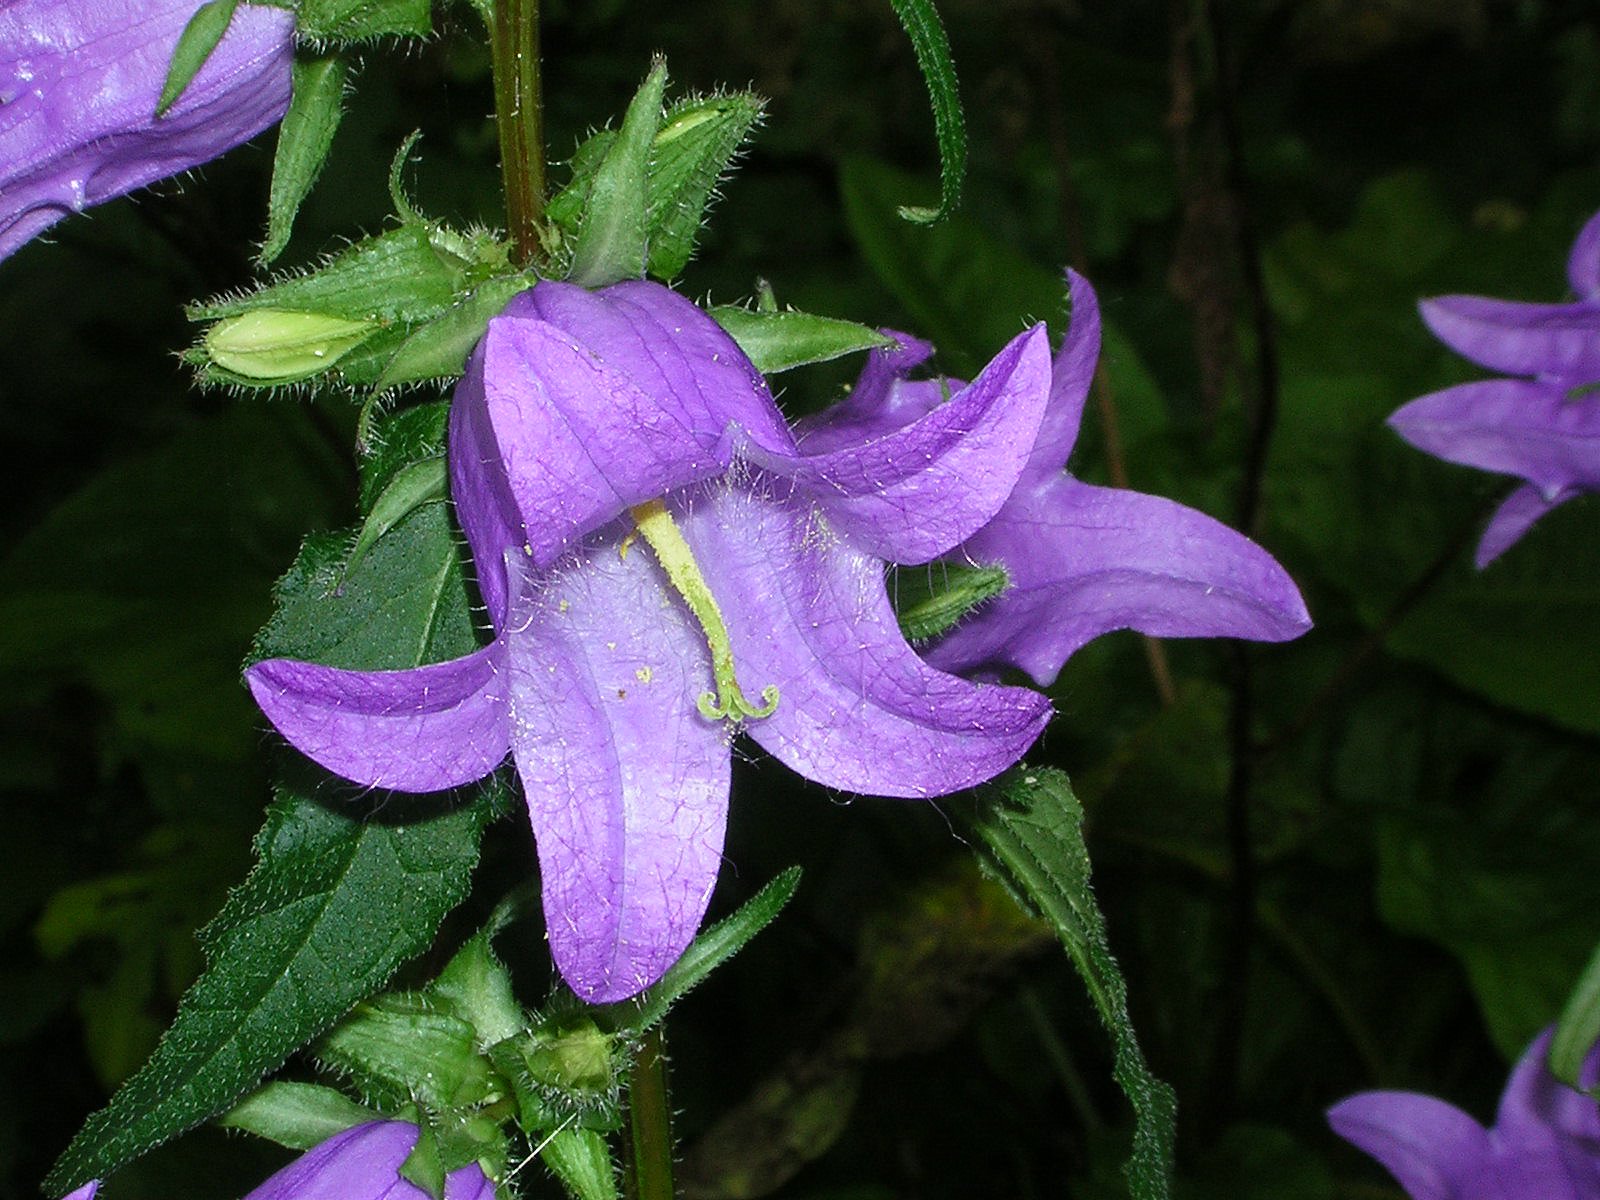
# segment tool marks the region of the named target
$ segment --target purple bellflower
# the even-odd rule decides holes
[[[1424,321],[1442,341],[1475,364],[1513,376],[1458,385],[1411,401],[1389,417],[1389,425],[1415,447],[1448,461],[1518,477],[1524,481],[1496,510],[1480,542],[1474,561],[1482,569],[1522,537],[1541,516],[1583,492],[1600,490],[1600,371],[1600,216],[1599,212],[1586,223],[1570,251],[1567,272],[1576,301],[1559,304],[1535,304],[1464,295],[1424,300],[1420,307]]]
[[[200,5],[199,0],[3,0],[0,4],[0,260],[61,218],[209,161],[280,120],[289,102],[294,17],[287,9],[244,4],[238,8],[222,41],[171,109],[157,118],[156,110],[178,38]]]
[[[250,667],[246,680],[268,719],[302,752],[348,780],[405,791],[431,791],[479,779],[510,753],[520,775],[536,839],[552,957],[569,985],[589,1002],[617,1001],[650,985],[678,958],[698,927],[720,868],[734,730],[741,730],[795,771],[834,790],[922,798],[976,785],[1017,761],[1049,721],[1049,701],[1029,689],[972,682],[927,665],[904,640],[887,594],[884,562],[923,563],[958,546],[998,514],[1025,467],[1049,400],[1050,357],[1043,327],[1022,333],[949,402],[894,430],[801,452],[759,373],[728,335],[693,304],[653,282],[625,282],[596,293],[549,280],[516,298],[488,327],[454,396],[449,435],[450,488],[496,638],[466,658],[405,671],[355,671],[277,658]]]
[[[250,1192],[244,1200],[427,1200],[429,1193],[398,1174],[420,1135],[416,1125],[401,1121],[378,1121],[349,1128],[319,1143]],[[446,1178],[443,1200],[495,1200],[495,1187],[476,1163],[454,1170]],[[62,1200],[95,1200],[100,1181],[90,1181]]]
[[[954,563],[1004,567],[1010,587],[923,651],[927,661],[950,672],[988,674],[1009,666],[1022,669],[1043,687],[1052,683],[1070,654],[1102,633],[1128,628],[1159,637],[1222,636],[1264,641],[1286,641],[1306,631],[1311,624],[1299,590],[1273,557],[1253,542],[1204,514],[1161,497],[1082,483],[1063,469],[1075,443],[1100,348],[1100,319],[1094,290],[1084,278],[1069,270],[1072,324],[1054,362],[1046,414],[1019,481],[995,516],[943,557]],[[933,352],[927,343],[896,333],[900,349],[874,352],[849,398],[799,428],[801,449],[814,454],[848,438],[877,437],[937,410],[949,386],[945,381],[905,378]]]
[[[1468,1114],[1436,1097],[1409,1092],[1377,1091],[1355,1094],[1332,1107],[1326,1115],[1334,1131],[1382,1163],[1414,1200],[1593,1200],[1600,1195],[1600,1104],[1556,1079],[1545,1065],[1552,1035],[1548,1030],[1535,1039],[1512,1072],[1500,1102],[1494,1126],[1487,1130]],[[1588,1090],[1600,1083],[1600,1049],[1599,1045],[1588,1054],[1579,1083]]]

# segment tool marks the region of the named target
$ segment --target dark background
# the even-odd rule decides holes
[[[1434,462],[1401,444],[1381,420],[1407,398],[1474,376],[1416,318],[1416,298],[1451,291],[1559,301],[1567,244],[1600,200],[1600,35],[1583,0],[1257,0],[1090,5],[1022,0],[944,0],[973,142],[963,213],[933,232],[894,221],[895,204],[926,199],[938,169],[926,96],[889,4],[849,0],[712,0],[675,4],[547,3],[547,119],[552,160],[623,108],[656,49],[666,53],[678,91],[749,85],[772,99],[766,120],[680,285],[695,298],[742,299],[765,277],[784,303],[933,336],[951,373],[969,373],[1029,319],[1060,320],[1062,265],[1088,272],[1109,322],[1104,377],[1130,482],[1251,528],[1301,582],[1318,627],[1288,647],[1171,643],[1165,699],[1139,638],[1117,633],[1080,652],[1051,691],[1060,715],[1032,759],[1066,767],[1088,809],[1097,883],[1148,1058],[1179,1091],[1183,1196],[1398,1196],[1384,1173],[1326,1131],[1321,1110],[1348,1092],[1383,1085],[1435,1092],[1488,1119],[1510,1060],[1556,1013],[1600,934],[1600,507],[1568,504],[1482,576],[1470,569],[1470,545],[1510,482]],[[248,868],[274,750],[236,672],[302,533],[354,518],[353,405],[345,398],[263,400],[195,390],[175,354],[192,339],[181,305],[249,282],[272,135],[191,176],[94,211],[0,265],[0,384],[7,437],[0,509],[0,955],[0,1194],[27,1196],[80,1123],[147,1054],[201,960],[192,936]],[[823,1198],[1117,1196],[1131,1115],[1109,1078],[1109,1046],[1068,963],[979,881],[940,806],[824,795],[750,749],[738,772],[720,912],[796,861],[807,879],[784,919],[675,1013],[669,1036],[687,1179],[696,1192]],[[303,214],[286,267],[385,226],[387,164],[407,132],[424,131],[411,186],[422,210],[463,224],[501,221],[486,55],[464,5],[425,47],[369,53],[331,164]],[[248,1190],[282,1155],[201,1132],[119,1175],[110,1196],[224,1196]],[[475,895],[444,932],[457,939],[533,862],[525,824],[491,829]],[[791,416],[836,397],[851,366],[782,378]],[[1114,477],[1101,406],[1092,403],[1073,470],[1098,482]],[[535,1000],[550,978],[536,929],[505,943]],[[792,1089],[776,1120],[750,1106],[763,1080]],[[532,1168],[527,1194],[553,1194]]]

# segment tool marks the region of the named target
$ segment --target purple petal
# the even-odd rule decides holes
[[[528,538],[512,491],[485,398],[483,360],[485,339],[474,351],[451,408],[448,441],[451,496],[459,522],[467,539],[478,587],[497,633],[503,630],[509,601],[509,582],[506,567],[507,552],[520,561]]]
[[[626,376],[658,403],[678,405],[691,428],[720,435],[729,425],[737,425],[751,442],[778,453],[792,448],[792,437],[761,375],[724,329],[693,303],[659,283],[639,280],[623,282],[594,293],[572,284],[548,281],[514,299],[507,313],[526,312],[563,330],[599,360]]]
[[[1509,1077],[1497,1112],[1495,1131],[1509,1142],[1533,1144],[1557,1137],[1579,1138],[1592,1142],[1600,1149],[1600,1108],[1593,1099],[1564,1084],[1550,1070],[1547,1062],[1553,1031],[1548,1029],[1531,1043]],[[1580,1084],[1592,1088],[1600,1078],[1600,1043],[1589,1052],[1580,1075]]]
[[[1600,305],[1584,301],[1568,304],[1535,304],[1456,294],[1420,302],[1421,316],[1437,337],[1466,358],[1484,367],[1517,375],[1555,377],[1583,382],[1600,378]]]
[[[1335,1132],[1383,1164],[1414,1200],[1465,1200],[1469,1197],[1496,1194],[1478,1190],[1486,1175],[1493,1174],[1489,1136],[1475,1120],[1455,1107],[1433,1097],[1408,1092],[1376,1091],[1351,1096],[1328,1110],[1327,1119]]]
[[[199,5],[195,0],[144,0],[140,3],[63,3],[59,0],[14,0],[0,7],[0,259],[62,217],[213,159],[281,119],[289,99],[294,14],[276,7],[241,5],[220,45],[173,107],[158,120],[154,114],[176,40]]]
[[[988,779],[1019,759],[1050,719],[1049,701],[1029,689],[972,684],[928,667],[904,641],[886,594],[882,564],[828,530],[815,515],[734,491],[718,490],[695,506],[681,524],[727,620],[740,682],[752,698],[770,684],[780,689],[775,713],[746,723],[745,732],[792,769],[825,786],[867,794],[918,797],[949,793]]]
[[[407,1122],[387,1121],[358,1125],[333,1136],[308,1151],[249,1193],[245,1200],[426,1200],[428,1193],[398,1174],[418,1137],[418,1127]],[[445,1200],[492,1200],[495,1190],[478,1165],[471,1164],[451,1172],[446,1179]]]
[[[1012,587],[968,618],[926,653],[930,662],[952,672],[1015,664],[1043,686],[1052,682],[1069,656],[1092,638],[1113,630],[1129,628],[1157,637],[1233,637],[1264,641],[1290,640],[1309,628],[1310,620],[1297,587],[1274,558],[1255,543],[1204,514],[1164,498],[1083,484],[1064,474],[1021,484],[999,517],[950,557],[1006,567]]]
[[[510,737],[504,688],[500,676],[504,651],[498,642],[457,660],[398,671],[358,671],[284,659],[265,660],[252,666],[244,676],[257,703],[276,728],[299,751],[339,775],[363,785],[406,792],[429,792],[469,783],[493,771],[509,751]]]
[[[65,1196],[61,1200],[94,1200],[100,1184],[100,1180],[92,1180]]]
[[[1042,325],[1015,338],[974,381],[949,401],[896,431],[826,453],[801,456],[777,456],[750,449],[750,459],[790,479],[848,537],[868,553],[899,562],[923,563],[967,538],[998,512],[1019,476],[1038,431],[1051,390],[1047,335]]]
[[[687,947],[703,917],[720,865],[730,775],[729,733],[697,711],[696,702],[713,682],[703,635],[683,604],[665,589],[662,574],[642,541],[623,554],[613,541],[599,545],[586,560],[541,582],[515,607],[508,642],[514,754],[524,786],[539,854],[547,929],[554,960],[570,987],[587,1002],[610,1002],[635,994],[659,978]]]
[[[1596,213],[1585,224],[1576,239],[1570,252],[1567,267],[1568,280],[1579,299],[1600,300],[1600,213]]]
[[[1567,489],[1557,492],[1553,498],[1547,498],[1544,492],[1532,485],[1525,485],[1512,492],[1491,517],[1475,553],[1475,565],[1480,569],[1487,567],[1524,536],[1538,520],[1556,507],[1581,494],[1577,489]]]
[[[905,377],[933,355],[933,344],[898,331],[883,328],[880,332],[896,340],[895,347],[872,350],[854,386],[845,398],[822,412],[798,421],[795,426],[795,437],[804,455],[819,456],[892,434],[944,403],[960,383],[933,379],[909,382]]]
[[[1067,273],[1071,307],[1070,323],[1066,337],[1053,362],[1049,404],[1027,467],[1027,475],[1052,474],[1064,468],[1077,439],[1085,401],[1093,381],[1101,344],[1101,322],[1097,298],[1093,288],[1085,278],[1069,269]]]
[[[1387,423],[1413,446],[1447,461],[1520,477],[1540,488],[1548,498],[1570,486],[1600,488],[1600,397],[1588,396],[1571,401],[1560,384],[1501,379],[1459,385],[1412,400],[1390,416]]]

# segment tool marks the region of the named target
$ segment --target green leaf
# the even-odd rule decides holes
[[[1600,1038],[1600,945],[1595,951],[1566,1005],[1557,1024],[1549,1055],[1550,1068],[1555,1075],[1575,1088],[1580,1086],[1579,1077],[1585,1060]]]
[[[521,1032],[529,1026],[528,1016],[516,1001],[509,972],[494,954],[491,943],[496,928],[492,922],[463,946],[427,990],[427,994],[449,1004],[474,1029],[478,1045],[485,1048]]]
[[[194,12],[176,44],[155,112],[157,118],[164,116],[198,74],[226,33],[239,0],[209,0]]]
[[[586,287],[597,287],[630,278],[643,278],[647,263],[648,171],[654,139],[662,121],[662,105],[667,76],[665,61],[657,59],[629,106],[620,129],[595,172],[576,243],[569,278]]]
[[[620,1027],[636,1034],[644,1032],[661,1020],[674,1003],[736,953],[773,920],[793,896],[799,885],[802,870],[796,865],[780,873],[734,913],[698,935],[684,954],[659,981],[637,997],[609,1007],[610,1019]]]
[[[948,631],[981,604],[1005,591],[1011,581],[1003,566],[972,567],[941,562],[923,567],[900,567],[895,571],[893,595],[899,624],[905,637],[912,642],[926,641]]]
[[[600,1133],[585,1129],[559,1129],[548,1137],[539,1149],[542,1161],[563,1183],[577,1200],[613,1200],[617,1197],[616,1172],[608,1142]]]
[[[436,796],[414,802],[385,793],[374,804],[330,806],[319,797],[321,781],[281,783],[257,843],[259,864],[201,936],[209,968],[184,997],[175,1020],[150,1060],[83,1128],[48,1176],[45,1189],[62,1195],[92,1178],[103,1178],[133,1158],[229,1106],[262,1077],[386,981],[400,964],[429,945],[441,920],[468,889],[482,828],[502,801],[489,789],[465,805]]]
[[[828,361],[854,352],[891,346],[894,340],[869,327],[845,320],[794,311],[770,312],[735,306],[716,306],[707,311],[728,333],[763,374],[772,374],[798,367]]]
[[[298,210],[320,174],[342,115],[348,68],[342,57],[332,55],[297,59],[293,67],[291,103],[279,129],[269,195],[268,232],[257,261],[264,265],[273,262],[287,245]]]
[[[947,36],[932,0],[890,0],[894,9],[911,41],[929,93],[941,159],[940,199],[937,208],[902,206],[897,211],[905,220],[920,224],[930,224],[947,218],[958,205],[966,164],[967,142],[957,80]]]
[[[350,1077],[360,1092],[379,1107],[392,1111],[414,1100],[433,1112],[481,1104],[497,1090],[489,1062],[478,1053],[474,1027],[443,1005],[419,993],[387,994],[361,1004],[320,1041],[314,1051],[322,1064]]]
[[[297,6],[296,33],[301,40],[312,42],[364,42],[387,36],[426,37],[432,33],[430,0],[300,0]]]
[[[374,503],[361,528],[342,573],[341,584],[376,542],[402,520],[424,504],[445,502],[447,495],[447,461],[440,455],[410,463],[396,473]]]
[[[668,282],[681,272],[691,257],[715,187],[761,115],[764,102],[752,93],[739,92],[680,102],[670,108],[654,137],[648,168],[646,229],[649,273]]]
[[[1136,1121],[1132,1156],[1125,1168],[1134,1200],[1151,1200],[1170,1196],[1176,1104],[1172,1089],[1150,1073],[1137,1041],[1127,1007],[1126,984],[1108,943],[1105,922],[1090,885],[1090,864],[1082,831],[1083,811],[1062,771],[1018,768],[979,791],[974,827],[986,851],[985,862],[1023,905],[1045,917],[1055,928],[1087,988],[1115,1045],[1113,1074],[1134,1106]]]
[[[356,1103],[335,1089],[325,1086],[289,1081],[275,1081],[259,1089],[217,1119],[221,1127],[250,1133],[291,1149],[306,1150],[344,1130],[360,1124],[382,1119],[382,1114]]]
[[[374,392],[383,392],[407,384],[456,378],[462,374],[471,351],[483,335],[489,321],[502,312],[512,297],[534,285],[538,278],[524,274],[497,278],[484,283],[439,317],[415,328],[395,351],[372,386]]]

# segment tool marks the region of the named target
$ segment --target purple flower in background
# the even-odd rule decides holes
[[[1414,1200],[1593,1200],[1600,1195],[1600,1104],[1556,1079],[1545,1065],[1552,1032],[1547,1031],[1534,1040],[1513,1071],[1501,1099],[1494,1126],[1486,1130],[1472,1117],[1438,1098],[1410,1092],[1376,1091],[1351,1096],[1332,1107],[1326,1116],[1335,1132],[1382,1163]],[[1600,1083],[1600,1049],[1599,1045],[1588,1054],[1579,1083],[1590,1090]]]
[[[1007,666],[1019,667],[1044,687],[1053,681],[1070,654],[1100,634],[1127,627],[1157,637],[1223,636],[1275,642],[1299,636],[1311,623],[1297,587],[1271,555],[1245,537],[1201,513],[1164,498],[1082,483],[1063,470],[1076,439],[1100,347],[1100,322],[1095,294],[1085,278],[1068,271],[1073,316],[1066,339],[1054,361],[1048,410],[1019,481],[995,516],[943,557],[953,562],[1005,567],[1010,587],[924,651],[928,661],[951,672],[991,672]],[[873,354],[848,400],[801,427],[800,444],[808,453],[848,438],[881,435],[940,407],[947,385],[941,380],[911,381],[904,376],[932,354],[929,344],[896,333],[901,349]]]
[[[296,1159],[247,1195],[244,1200],[427,1200],[428,1192],[399,1175],[399,1170],[420,1136],[417,1126],[407,1122],[385,1121],[355,1126],[329,1138]],[[474,1163],[449,1173],[445,1182],[444,1200],[494,1200],[495,1188],[478,1166]]]
[[[1462,295],[1425,300],[1420,306],[1423,318],[1439,339],[1476,364],[1514,376],[1459,385],[1415,399],[1392,414],[1388,423],[1412,445],[1445,460],[1521,478],[1526,482],[1507,498],[1492,517],[1474,558],[1481,569],[1521,538],[1542,515],[1583,492],[1600,490],[1600,379],[1600,213],[1583,227],[1568,257],[1568,280],[1579,299],[1566,304],[1536,304]]]
[[[428,1192],[398,1174],[420,1135],[416,1125],[404,1121],[381,1121],[352,1127],[328,1138],[279,1171],[249,1193],[244,1200],[428,1200]],[[446,1178],[443,1200],[495,1200],[495,1187],[476,1163],[454,1170]],[[62,1199],[67,1200],[95,1200],[100,1181],[91,1181]]]
[[[61,218],[209,161],[279,121],[289,101],[294,17],[287,9],[241,4],[220,44],[178,100],[159,118],[155,112],[178,37],[201,4],[196,0],[6,0],[0,7],[0,260]]]
[[[593,1002],[617,1001],[650,985],[678,958],[699,925],[720,867],[735,727],[805,777],[843,791],[912,798],[944,794],[981,782],[1018,760],[1049,720],[1049,702],[1032,690],[970,682],[927,665],[904,640],[886,592],[884,561],[923,563],[954,548],[996,516],[1022,472],[1048,405],[1050,362],[1043,327],[1021,334],[948,403],[890,431],[801,453],[759,374],[733,341],[696,306],[657,284],[629,281],[599,292],[543,281],[490,323],[453,398],[449,452],[452,493],[496,639],[472,656],[406,671],[356,671],[279,659],[253,665],[246,678],[263,711],[294,746],[340,775],[370,785],[421,792],[466,783],[490,772],[510,751],[521,777],[539,852],[547,927],[556,965],[577,994]]]

